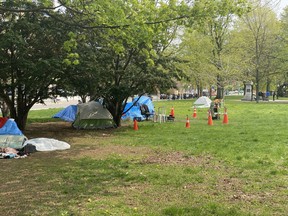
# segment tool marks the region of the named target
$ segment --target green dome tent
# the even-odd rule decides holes
[[[113,120],[113,117],[109,111],[101,104],[99,102],[91,101],[91,102],[80,104],[77,105],[77,111],[75,120],[73,124],[73,127],[79,129],[101,129],[110,128],[115,126],[115,124]]]

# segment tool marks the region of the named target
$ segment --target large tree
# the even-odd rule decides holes
[[[178,63],[180,68],[184,71],[189,78],[188,82],[189,81],[194,83],[198,90],[197,94],[202,97],[203,87],[207,86],[211,87],[215,82],[216,84],[215,79],[217,72],[211,62],[212,55],[211,50],[213,49],[213,45],[211,42],[210,37],[190,28],[186,28],[184,33],[181,39],[181,43],[180,48],[178,52],[179,57],[184,61],[179,63]]]
[[[266,5],[256,4],[251,12],[243,16],[233,34],[234,38],[237,38],[237,44],[234,42],[236,48],[235,53],[241,52],[241,62],[239,65],[243,66],[243,71],[248,79],[252,78],[256,86],[256,101],[259,102],[259,97],[258,93],[266,84],[266,91],[270,91],[270,86],[273,76],[280,72],[280,67],[279,51],[281,48],[281,42],[279,33],[279,23],[274,12],[268,7]]]
[[[202,11],[203,16],[200,20],[199,26],[200,26],[199,30],[203,32],[203,34],[208,35],[213,45],[212,53],[212,57],[210,61],[214,66],[217,70],[216,78],[217,82],[217,98],[223,98],[224,90],[224,81],[227,76],[227,72],[229,72],[229,68],[226,66],[228,65],[223,56],[226,49],[229,33],[232,27],[233,21],[236,16],[240,16],[246,13],[250,8],[248,3],[244,0],[233,1],[229,0],[212,1],[208,0],[196,0],[195,4],[197,8]]]
[[[169,56],[166,51],[174,38],[180,15],[180,10],[185,7],[179,4],[175,1],[157,1],[153,2],[149,1],[116,1],[112,2],[99,1],[96,8],[96,2],[91,2],[85,5],[68,5],[66,12],[71,14],[77,22],[80,31],[75,33],[71,39],[73,41],[79,37],[85,35],[81,40],[77,40],[77,46],[68,47],[69,51],[79,53],[79,65],[73,65],[75,55],[72,56],[72,61],[67,60],[74,74],[69,77],[68,83],[71,83],[77,93],[84,89],[79,85],[77,86],[73,84],[84,75],[86,80],[84,85],[91,99],[100,97],[104,98],[105,105],[113,115],[115,123],[120,126],[123,109],[129,97],[139,94],[150,93],[154,92],[158,89],[166,89],[175,86],[175,80],[181,78],[181,73],[172,62],[178,60],[173,56]],[[78,16],[79,8],[85,16]],[[97,10],[97,13],[92,13],[93,10]],[[101,23],[105,23],[101,27]]]
[[[286,7],[281,15],[280,24],[280,35],[278,38],[281,42],[280,47],[281,45],[281,49],[278,52],[279,55],[278,56],[280,64],[279,65],[281,68],[281,72],[276,78],[276,83],[277,87],[286,86],[287,86],[288,80],[288,69],[287,71],[288,65],[288,7]],[[283,96],[283,91],[284,89],[279,88],[279,93],[282,93]]]
[[[65,38],[65,33],[63,33],[63,26],[58,28],[56,23],[44,14],[36,12],[25,12],[21,13],[8,11],[1,13],[0,32],[0,100],[8,106],[10,113],[10,117],[14,118],[20,129],[24,130],[29,110],[34,104],[40,102],[49,97],[53,92],[49,91],[50,84],[56,84],[60,74],[63,74],[62,66],[63,52],[61,47]],[[18,6],[30,10],[31,4],[22,4]],[[6,3],[11,4],[8,0]]]

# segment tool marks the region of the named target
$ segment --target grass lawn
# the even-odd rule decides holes
[[[194,100],[164,101],[154,101],[156,111],[164,106],[169,114],[171,107],[175,107],[175,122],[158,123],[147,121],[138,123],[139,131],[133,131],[133,122],[124,122],[122,128],[92,131],[76,130],[68,123],[49,118],[60,109],[53,109],[38,111],[31,111],[25,135],[29,138],[43,137],[52,138],[68,142],[71,146],[71,150],[48,152],[37,152],[24,159],[1,160],[2,173],[1,178],[0,203],[1,215],[102,215],[159,215],[168,216],[185,215],[190,216],[229,215],[288,215],[288,166],[287,105],[283,102],[241,102],[239,96],[228,96],[225,101],[228,112],[229,124],[222,125],[223,116],[210,127],[207,123],[207,109],[197,109],[197,119],[192,118],[193,110],[192,105]],[[190,128],[185,127],[187,114],[190,119]]]

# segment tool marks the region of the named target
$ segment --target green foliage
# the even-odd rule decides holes
[[[202,35],[209,36],[212,45],[211,54],[206,57],[217,71],[213,79],[217,79],[216,83],[217,89],[217,98],[224,98],[224,89],[225,81],[229,80],[229,66],[229,60],[225,55],[229,33],[229,32],[232,27],[232,23],[236,16],[239,16],[249,11],[249,7],[246,1],[234,1],[226,0],[216,1],[198,0],[200,1],[195,1],[195,5],[193,9],[198,13],[202,14],[200,19],[196,23],[197,29]]]
[[[184,61],[184,63],[179,63],[179,65],[185,72],[190,79],[194,81],[195,80],[199,87],[205,84],[211,85],[215,83],[215,79],[216,75],[215,68],[211,64],[210,60],[212,57],[212,53],[213,45],[210,40],[209,36],[202,34],[195,30],[189,30],[187,29],[183,36],[182,40],[181,47],[179,54]]]
[[[184,5],[174,1],[170,1],[157,3],[146,0],[141,2],[131,0],[124,3],[122,0],[113,2],[105,1],[97,1],[85,3],[85,6],[78,2],[66,3],[67,13],[71,13],[73,19],[79,23],[79,27],[75,34],[70,34],[70,40],[65,43],[66,50],[70,53],[64,61],[69,67],[71,74],[67,82],[73,92],[84,97],[90,96],[91,99],[103,97],[106,106],[112,114],[117,125],[120,126],[120,120],[125,102],[129,97],[139,94],[155,92],[158,89],[168,89],[175,86],[175,79],[179,79],[183,76],[182,71],[173,64],[178,60],[174,56],[170,57],[166,52],[164,52],[174,38],[178,23],[171,18],[180,16]],[[84,10],[80,17],[78,12]],[[84,36],[84,38],[75,40],[76,38]],[[79,56],[74,55],[79,52]],[[82,80],[81,84],[78,80]]]
[[[281,39],[280,34],[280,26],[275,13],[268,7],[262,6],[258,6],[240,19],[232,32],[230,43],[231,51],[235,56],[235,62],[239,67],[243,74],[243,80],[252,80],[256,85],[256,92],[276,90],[277,81],[283,72],[283,48],[285,45]]]
[[[62,59],[63,61],[63,54],[62,45],[66,39],[65,34],[65,28],[60,24],[55,22],[44,14],[31,11],[36,5],[33,3],[22,3],[17,1],[14,5],[29,11],[23,13],[11,12],[6,12],[2,14],[1,19],[0,46],[1,48],[0,53],[1,59],[0,63],[1,67],[0,72],[0,99],[5,102],[9,108],[11,117],[15,119],[18,125],[21,129],[25,128],[26,121],[29,110],[35,103],[40,102],[49,97],[52,93],[49,89],[50,84],[56,84],[56,80],[58,80],[63,72]],[[10,1],[2,4],[12,4]]]

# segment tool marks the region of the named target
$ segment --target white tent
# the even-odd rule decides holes
[[[207,97],[205,96],[201,96],[203,97],[199,97],[194,103],[194,106],[198,108],[209,108],[211,104],[212,101]]]

